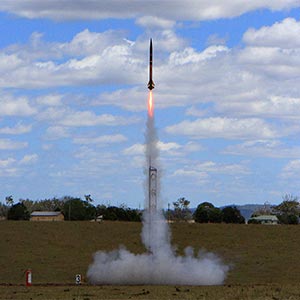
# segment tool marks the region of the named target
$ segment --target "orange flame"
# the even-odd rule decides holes
[[[150,90],[149,94],[148,103],[148,115],[152,118],[154,114],[154,103],[152,95],[152,91]]]

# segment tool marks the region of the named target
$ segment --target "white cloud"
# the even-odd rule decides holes
[[[263,120],[254,118],[244,119],[237,119],[223,118],[217,117],[215,118],[198,119],[194,121],[184,121],[177,124],[169,126],[165,129],[167,133],[188,136],[195,139],[208,138],[240,139],[259,139],[263,138],[268,139],[278,136],[278,133],[267,123]]]
[[[108,114],[97,115],[93,112],[89,111],[77,111],[72,114],[66,115],[63,119],[59,120],[59,123],[64,126],[76,127],[95,126],[103,125],[110,126],[126,125],[130,124],[135,123],[138,121],[136,118],[126,118],[118,116],[116,116]]]
[[[0,160],[0,168],[6,168],[8,167],[16,162],[16,160],[12,158],[7,158],[9,159]]]
[[[64,138],[66,138],[70,136],[69,130],[67,127],[59,126],[51,126],[47,128],[45,135],[46,138],[50,140],[54,140]]]
[[[238,102],[234,100],[230,102],[229,101],[221,102],[217,103],[215,108],[218,113],[223,113],[242,116],[258,116],[268,118],[272,117],[273,118],[285,119],[298,120],[300,117],[300,98],[296,98],[280,96],[275,96],[267,97],[267,96],[263,99],[257,99],[253,100],[240,98]]]
[[[169,60],[170,64],[176,66],[188,64],[192,64],[199,63],[203,61],[206,61],[215,57],[223,53],[227,53],[229,50],[227,47],[223,46],[217,46],[213,45],[215,46],[210,46],[203,51],[202,52],[198,52],[196,51],[192,48],[185,48],[183,51],[171,53]]]
[[[207,111],[205,110],[200,110],[193,106],[188,108],[187,107],[185,114],[189,116],[202,117],[206,115],[207,113]]]
[[[53,44],[40,41],[41,46],[37,47],[30,45],[15,45],[2,50],[5,53],[0,53],[0,87],[42,88],[45,87],[92,84],[132,84],[138,82],[143,75],[143,70],[139,67],[143,64],[137,55],[132,55],[132,44],[128,43],[123,37],[116,40],[110,37],[105,37],[105,44],[102,44],[100,50],[97,46],[102,40],[101,36],[107,33],[92,33],[85,30],[75,36],[70,43],[57,43]],[[12,60],[12,62],[7,63],[7,60]]]
[[[15,177],[19,175],[19,172],[17,168],[11,167],[6,167],[8,168],[0,169],[0,177],[5,177],[3,178],[11,177]]]
[[[36,154],[28,154],[30,155],[25,155],[19,162],[20,165],[29,165],[34,163],[37,162],[38,158],[38,155]]]
[[[135,117],[129,117],[127,118],[119,116],[115,116],[110,114],[106,114],[98,115],[92,111],[76,111],[70,108],[66,107],[60,108],[54,107],[50,107],[44,111],[39,114],[38,119],[44,121],[51,122],[55,122],[56,125],[47,130],[50,133],[58,131],[63,134],[60,136],[66,136],[68,131],[63,127],[81,127],[98,126],[102,125],[107,126],[112,126],[127,125],[139,122],[139,120]]]
[[[0,139],[0,150],[16,150],[25,148],[29,145],[28,144],[27,142],[21,142],[13,141],[9,139]]]
[[[9,158],[0,160],[0,177],[13,177],[22,176],[26,171],[28,175],[28,170],[26,170],[25,166],[29,166],[37,161],[39,155],[35,154],[29,154],[31,155],[26,155],[21,159],[20,160],[13,158]]]
[[[143,144],[135,144],[123,150],[123,153],[126,155],[144,155],[145,153],[145,145]]]
[[[243,165],[239,164],[230,164],[218,163],[211,161],[207,161],[205,162],[196,164],[194,168],[197,169],[201,170],[208,173],[228,174],[229,175],[244,174],[244,175],[249,173],[248,169]]]
[[[106,135],[94,137],[78,137],[73,139],[73,142],[76,144],[87,145],[93,145],[95,144],[104,146],[107,145],[115,143],[120,143],[126,141],[127,139],[124,135],[118,134],[114,134],[116,135]]]
[[[185,177],[189,177],[194,179],[197,181],[204,182],[208,180],[213,175],[220,175],[225,174],[228,176],[242,176],[247,175],[250,173],[247,167],[243,164],[232,164],[218,163],[211,161],[207,161],[203,162],[194,162],[182,168],[178,169],[173,172],[172,177],[178,177],[176,176]]]
[[[204,149],[203,146],[198,143],[194,142],[190,141],[192,142],[188,142],[184,147],[184,151],[187,152],[191,153],[192,152],[198,152],[203,150]]]
[[[8,126],[0,128],[0,134],[18,135],[21,134],[29,133],[32,129],[32,125],[24,125],[21,123],[17,123],[17,125],[13,127],[8,127]]]
[[[182,169],[177,169],[172,175],[173,177],[177,176],[184,177],[190,177],[196,179],[197,181],[204,182],[209,178],[209,175],[205,172],[200,170]]]
[[[285,79],[294,78],[300,75],[300,71],[298,69],[300,62],[299,53],[300,55],[300,49],[289,49],[265,47],[247,47],[238,54],[238,62],[245,67],[246,70],[272,78],[279,79]]]
[[[171,28],[175,26],[175,22],[172,20],[165,19],[154,16],[142,16],[136,20],[136,24],[137,24],[144,27],[151,28]]]
[[[300,160],[298,159],[296,160],[292,160],[289,162],[287,164],[283,169],[281,176],[283,178],[288,180],[290,179],[299,178],[300,168]]]
[[[237,155],[242,155],[250,157],[253,156],[263,157],[282,158],[295,158],[300,157],[300,146],[292,146],[288,147],[284,145],[281,141],[277,140],[257,140],[253,141],[247,141],[243,143],[229,146],[222,152],[226,154]]]
[[[0,116],[30,116],[36,113],[37,112],[35,108],[31,106],[27,98],[25,97],[19,97],[15,98],[11,95],[7,94],[2,94],[0,97],[0,108],[1,106],[0,112]]]
[[[58,106],[62,105],[61,99],[62,101],[63,96],[58,94],[51,94],[47,95],[41,96],[37,98],[37,103],[44,105],[51,106]]]
[[[70,55],[91,55],[103,52],[107,48],[111,47],[113,42],[117,44],[122,45],[127,48],[131,44],[126,43],[123,36],[124,36],[123,32],[110,30],[103,32],[92,32],[87,29],[85,29],[74,36],[72,40],[69,42],[57,45],[56,45],[62,53],[66,53]]]
[[[158,141],[157,146],[159,150],[159,151],[164,152],[170,155],[174,154],[177,152],[175,151],[183,148],[183,146],[178,144],[179,143],[171,142],[166,142]],[[145,145],[143,144],[135,144],[123,150],[123,153],[126,155],[144,155],[145,153]]]
[[[166,143],[159,141],[158,143],[158,147],[160,151],[164,151],[168,152],[172,150],[176,150],[181,148],[181,145],[177,144],[178,143],[170,142]]]
[[[261,47],[290,48],[290,49],[295,48],[300,48],[300,22],[298,22],[292,18],[287,18],[280,22],[277,22],[271,26],[265,26],[260,28],[256,30],[254,29],[250,29],[244,34],[243,39],[245,43],[252,46]]]
[[[171,6],[170,1],[160,1],[159,6],[156,0],[143,1],[135,0],[129,1],[107,0],[98,1],[88,0],[79,0],[71,2],[67,0],[56,1],[48,0],[41,2],[37,0],[31,0],[27,1],[17,0],[12,1],[8,0],[2,0],[0,4],[0,10],[12,13],[23,17],[32,18],[48,18],[58,20],[70,20],[120,18],[134,18],[138,16],[145,15],[155,16],[162,18],[184,20],[207,20],[219,18],[229,18],[258,9],[262,9],[279,10],[292,8],[300,5],[298,0],[254,0],[246,2],[242,0],[220,1],[216,0],[204,1],[187,0],[183,2],[179,0],[173,0]]]

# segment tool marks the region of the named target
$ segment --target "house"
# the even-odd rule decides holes
[[[253,223],[256,224],[276,225],[280,222],[279,221],[277,217],[278,216],[273,215],[261,215],[259,216],[250,218],[248,221],[249,224]]]
[[[30,217],[30,221],[64,221],[64,216],[61,211],[56,212],[52,211],[35,211],[31,213]]]

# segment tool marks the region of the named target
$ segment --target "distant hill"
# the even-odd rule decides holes
[[[245,205],[236,205],[236,206],[240,211],[243,217],[247,220],[249,219],[254,212],[258,210],[263,208],[264,206],[265,205],[255,204],[247,204]]]

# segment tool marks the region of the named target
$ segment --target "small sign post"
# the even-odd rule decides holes
[[[80,285],[81,283],[81,274],[76,274],[75,279],[76,285]]]
[[[27,269],[29,270],[26,270],[25,274],[26,276],[26,286],[31,286],[32,284],[32,273],[31,269]]]

